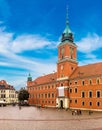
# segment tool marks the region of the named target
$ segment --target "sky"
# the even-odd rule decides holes
[[[49,0],[51,1],[45,0],[0,0],[0,80],[6,80],[9,84],[14,86],[18,91],[21,87],[25,87],[28,75],[30,73],[33,79],[33,80],[39,76],[50,73],[56,71],[56,67],[58,51],[58,44],[60,44],[60,40],[62,33],[65,28],[66,24],[66,8],[68,4],[68,12],[69,24],[70,28],[73,33],[74,37],[74,41],[78,47],[77,50],[77,59],[80,65],[84,65],[98,62],[102,62],[102,4],[102,0]]]

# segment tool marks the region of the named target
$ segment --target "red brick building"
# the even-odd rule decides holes
[[[74,41],[73,35],[69,27],[68,17],[66,20],[66,26],[64,31],[62,34],[61,42],[58,47],[58,56],[57,67],[57,71],[56,73],[52,73],[44,76],[39,77],[32,81],[32,77],[29,75],[27,83],[27,87],[30,94],[29,101],[30,105],[40,105],[44,107],[58,107],[75,109],[92,110],[102,110],[102,62],[100,63],[90,64],[82,66],[78,66],[77,57],[77,47]]]

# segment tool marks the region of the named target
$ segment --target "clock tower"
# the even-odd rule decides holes
[[[73,34],[72,33],[69,27],[68,15],[68,11],[67,11],[66,26],[64,32],[62,34],[61,38],[61,42],[58,47],[58,55],[57,70],[57,74],[58,72],[57,78],[60,79],[64,79],[62,78],[68,79],[69,77],[75,69],[76,68],[78,63],[77,62],[77,53],[76,55],[77,51],[77,47],[75,43],[74,42]]]
[[[69,27],[68,15],[68,11],[67,9],[66,25],[64,32],[62,34],[61,38],[61,42],[58,46],[58,54],[57,71],[57,96],[56,101],[57,107],[62,108],[67,108],[65,109],[69,108],[69,90],[68,92],[69,88],[69,78],[70,76],[77,67],[78,62],[77,61],[77,56],[76,51],[77,53],[77,47],[75,43],[74,42],[73,34],[72,33]]]

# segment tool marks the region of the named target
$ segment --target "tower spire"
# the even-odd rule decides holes
[[[69,23],[68,18],[68,6],[67,4],[66,13],[66,25],[70,24]]]
[[[71,42],[73,42],[73,35],[70,29],[69,25],[68,12],[68,6],[67,4],[66,13],[66,26],[63,33],[62,34],[62,40],[61,38],[62,42],[63,42],[67,40]]]

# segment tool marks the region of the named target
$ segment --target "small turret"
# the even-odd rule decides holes
[[[28,81],[32,81],[32,78],[30,72],[27,80]]]

